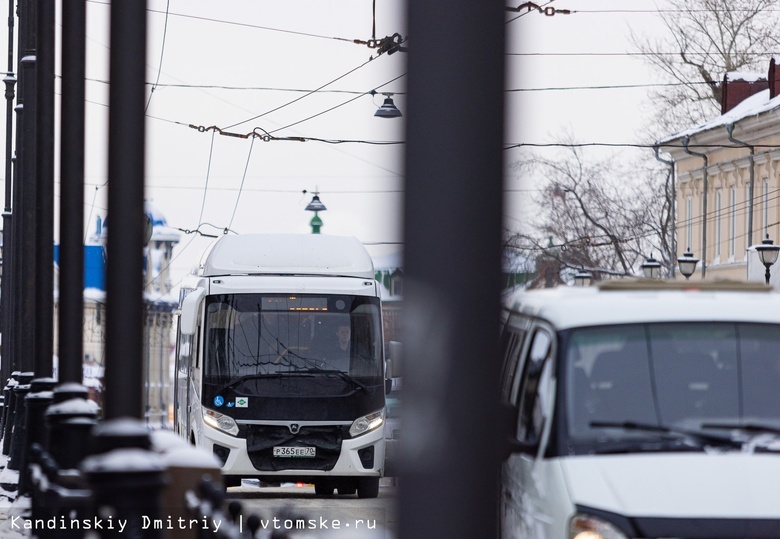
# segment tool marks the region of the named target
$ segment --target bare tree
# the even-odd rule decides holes
[[[634,44],[645,56],[647,60],[662,75],[662,82],[676,83],[653,93],[652,97],[658,107],[657,115],[659,133],[666,134],[674,132],[683,127],[694,125],[719,114],[723,79],[725,72],[742,71],[765,71],[768,57],[778,49],[778,25],[777,2],[773,0],[666,0],[659,12],[667,31],[663,37],[654,39],[632,32],[631,38]]]
[[[587,270],[597,278],[634,275],[638,267],[649,255],[653,255],[668,270],[671,264],[668,240],[671,236],[669,212],[670,188],[668,171],[658,166],[650,168],[648,162],[632,165],[613,157],[597,162],[586,162],[578,148],[570,147],[563,156],[547,158],[531,154],[516,163],[516,169],[521,176],[532,172],[534,177],[544,177],[545,181],[534,198],[534,204],[538,209],[535,221],[526,232],[509,236],[507,247],[521,252],[528,258],[557,262],[560,272],[565,273],[580,269]]]

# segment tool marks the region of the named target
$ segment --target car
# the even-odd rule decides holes
[[[501,472],[501,537],[533,538],[608,539],[677,537],[740,538],[780,537],[780,354],[780,296],[767,285],[751,283],[626,280],[611,281],[597,287],[561,287],[549,290],[517,292],[508,299],[502,313],[501,345],[503,353],[501,396],[507,414],[507,446]]]

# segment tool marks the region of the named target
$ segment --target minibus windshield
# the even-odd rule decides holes
[[[620,426],[632,424],[697,431],[705,429],[762,425],[769,431],[780,428],[780,326],[754,323],[661,323],[593,327],[570,330],[565,340],[564,361],[567,434],[572,445],[594,449],[594,444],[613,442],[617,439],[657,437],[651,428],[627,428]]]

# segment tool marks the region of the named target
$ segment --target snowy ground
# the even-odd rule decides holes
[[[30,498],[26,496],[18,497],[18,499],[15,491],[6,490],[0,487],[0,539],[12,539],[26,537],[30,537],[29,531],[21,529],[19,523],[23,517],[29,516],[30,510]],[[7,469],[6,465],[8,460],[7,456],[0,455],[0,485],[7,485],[18,484],[19,472]]]

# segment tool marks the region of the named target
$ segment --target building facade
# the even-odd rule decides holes
[[[689,248],[701,261],[695,278],[713,278],[742,279],[763,276],[764,271],[753,248],[768,236],[776,242],[780,241],[780,214],[778,201],[780,192],[780,71],[772,58],[767,74],[728,73],[724,78],[723,102],[720,116],[704,124],[683,131],[658,142],[660,149],[671,154],[676,167],[676,225],[678,256]]]

